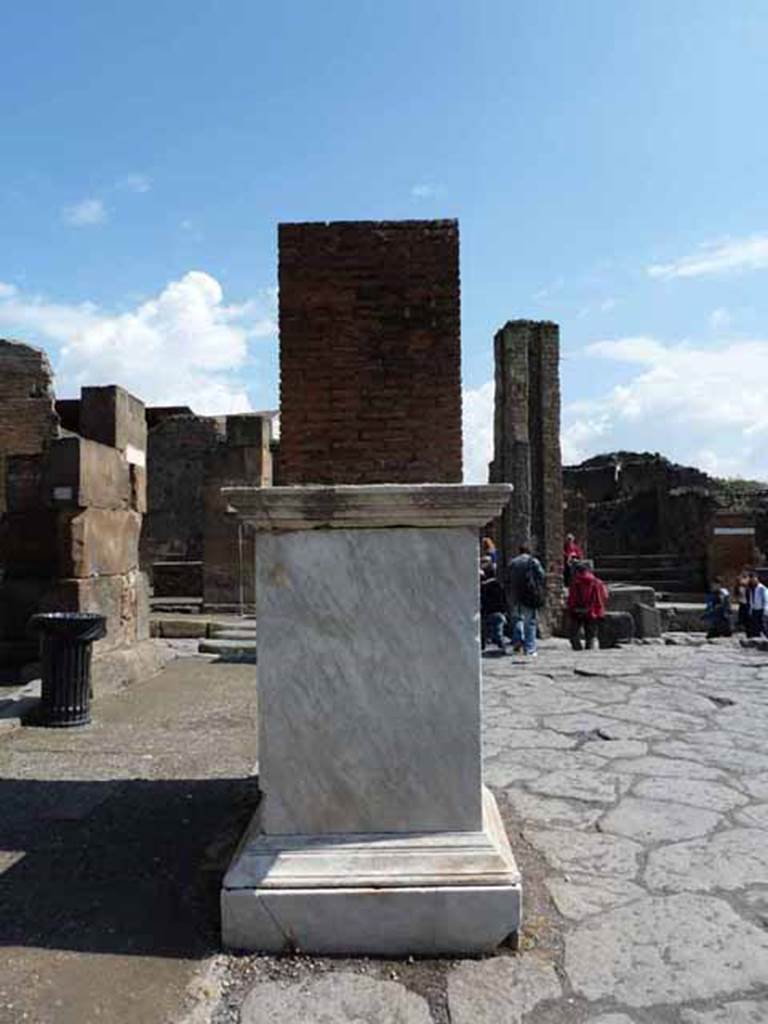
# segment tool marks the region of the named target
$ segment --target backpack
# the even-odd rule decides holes
[[[546,590],[545,579],[540,576],[536,569],[536,564],[533,558],[529,556],[524,566],[516,568],[514,586],[516,600],[521,604],[529,608],[538,609],[544,607],[546,600]]]

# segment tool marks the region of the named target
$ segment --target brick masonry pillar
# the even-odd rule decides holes
[[[560,431],[559,330],[556,323],[519,320],[509,322],[495,335],[495,401],[493,482],[510,482],[515,490],[498,532],[503,564],[516,554],[520,543],[531,543],[547,572],[550,592],[550,612],[559,607],[562,582],[563,500]]]
[[[462,476],[458,223],[452,220],[280,224],[279,229],[281,424],[279,475],[282,484],[461,482]]]

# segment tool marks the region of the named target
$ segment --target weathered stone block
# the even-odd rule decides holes
[[[136,640],[139,642],[150,639],[150,594],[147,574],[143,572],[134,573],[136,601],[135,607],[136,623]]]
[[[271,417],[259,414],[241,414],[226,416],[226,434],[228,446],[252,446],[264,448],[268,448],[271,440]]]
[[[636,603],[631,610],[635,628],[635,635],[639,638],[656,638],[661,636],[662,632],[661,612],[656,608],[640,603]]]
[[[111,385],[102,387],[84,387],[81,391],[80,414],[80,433],[87,438],[118,449],[125,454],[129,462],[136,462],[141,465],[145,464],[144,454],[147,446],[147,432],[145,408],[141,401],[120,387]]]
[[[138,572],[117,576],[106,576],[76,579],[59,579],[43,597],[40,604],[40,611],[88,611],[105,615],[107,620],[107,636],[94,645],[100,650],[124,646],[135,642],[137,635],[136,610],[137,606],[136,592]]]
[[[46,353],[42,350],[18,341],[0,339],[0,401],[8,399],[52,399],[52,370]]]
[[[644,586],[620,585],[610,585],[607,607],[611,611],[619,611],[632,612],[636,604],[641,604],[651,607],[655,607],[655,592],[652,587]]]
[[[600,622],[598,636],[600,648],[605,649],[616,647],[622,644],[631,642],[635,635],[633,618],[631,613],[622,611],[616,612],[609,611]]]
[[[130,464],[131,506],[134,510],[142,514],[147,512],[147,472],[146,468],[135,464]]]
[[[91,508],[74,514],[68,512],[60,513],[58,527],[59,575],[64,577],[83,578],[94,576],[123,574],[138,568],[139,560],[138,546],[142,520],[140,514],[130,510],[114,510]]]
[[[131,483],[129,466],[122,454],[115,449],[83,438],[73,436],[62,438],[52,445],[47,455],[46,482],[48,500],[57,507],[74,506],[84,508],[127,509],[131,507]]]

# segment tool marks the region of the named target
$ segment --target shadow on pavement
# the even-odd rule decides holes
[[[220,880],[259,799],[256,778],[229,779],[82,781],[0,780],[0,946],[20,946],[129,955],[198,958],[220,947],[218,899]]]

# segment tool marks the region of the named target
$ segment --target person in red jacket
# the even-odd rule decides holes
[[[563,560],[564,582],[566,586],[570,584],[571,579],[573,575],[573,568],[576,562],[583,559],[584,555],[582,549],[578,544],[573,533],[568,533],[565,538],[563,554]]]
[[[600,620],[604,618],[607,600],[607,587],[592,571],[588,564],[581,562],[576,562],[573,567],[573,578],[569,588],[567,605],[570,623],[570,642],[574,650],[582,650],[581,635],[583,630],[586,649],[590,650],[595,648]]]

